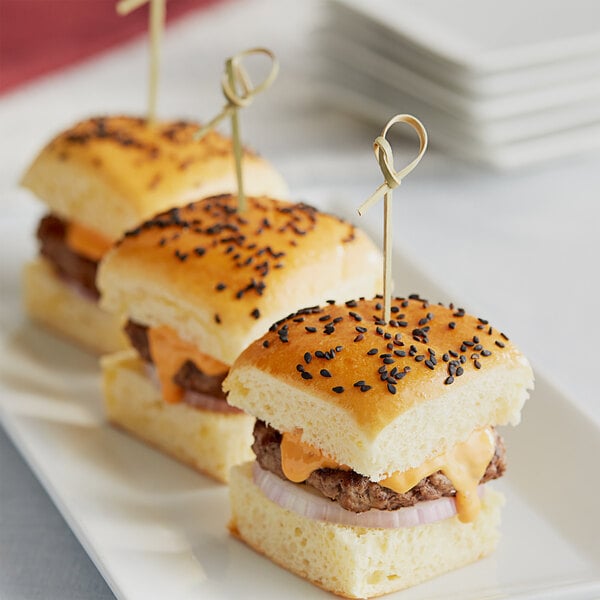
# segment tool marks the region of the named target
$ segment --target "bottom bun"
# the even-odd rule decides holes
[[[268,499],[254,483],[252,477],[252,462],[234,467],[230,477],[231,516],[230,532],[281,566],[325,589],[347,598],[368,598],[403,589],[475,561],[491,553],[496,547],[499,537],[500,509],[504,502],[503,496],[493,490],[487,489],[482,502],[482,510],[475,521],[467,524],[460,522],[456,516],[436,523],[400,529],[372,529],[312,520],[279,506]]]
[[[94,300],[86,298],[66,284],[56,274],[51,264],[44,257],[39,257],[26,265],[23,274],[23,289],[26,311],[32,319],[64,337],[97,354],[101,354],[118,351],[127,347],[127,340],[122,330],[122,320],[100,308]]]
[[[227,482],[231,467],[254,457],[251,449],[254,418],[242,413],[228,414],[198,409],[183,403],[169,404],[164,401],[158,388],[146,376],[144,364],[134,350],[128,350],[101,358],[106,413],[109,421],[193,468],[222,482]]]

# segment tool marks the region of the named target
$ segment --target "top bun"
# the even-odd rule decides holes
[[[99,269],[97,283],[102,295],[101,304],[112,312],[126,314],[135,321],[149,326],[168,325],[184,340],[191,342],[202,352],[230,365],[248,344],[265,332],[273,321],[288,314],[291,306],[316,304],[330,298],[344,299],[362,293],[374,294],[381,290],[380,279],[381,255],[367,236],[352,225],[336,217],[322,213],[305,204],[293,204],[264,197],[248,199],[248,209],[242,213],[236,212],[237,198],[228,195],[209,198],[159,215],[126,234],[122,241],[106,255]]]
[[[76,221],[98,231],[113,240],[154,214],[205,196],[237,190],[231,139],[212,131],[197,141],[192,138],[200,125],[183,121],[161,121],[149,126],[144,119],[121,116],[88,119],[61,133],[44,148],[22,178],[22,185],[28,188],[50,207],[51,211],[65,219]],[[245,192],[249,195],[270,195],[287,198],[287,188],[282,178],[267,161],[245,149],[243,159]]]
[[[392,302],[392,318],[387,324],[382,320],[381,299],[362,300],[303,310],[273,325],[270,331],[244,351],[236,361],[223,384],[229,403],[246,411],[283,432],[302,429],[302,440],[320,449],[335,460],[376,481],[393,473],[415,467],[466,439],[474,430],[485,426],[519,422],[521,408],[533,383],[533,374],[527,360],[505,336],[482,319],[466,314],[463,309],[431,304],[417,297],[397,298]]]

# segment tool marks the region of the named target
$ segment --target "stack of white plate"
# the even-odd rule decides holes
[[[394,113],[408,112],[420,117],[428,128],[432,143],[453,155],[500,168],[511,168],[600,148],[600,0],[328,0],[325,23],[317,33],[322,87],[327,97],[337,105],[383,124]]]

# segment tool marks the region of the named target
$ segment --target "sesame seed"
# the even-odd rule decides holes
[[[419,355],[415,356],[415,361],[420,362],[422,362],[425,358],[425,356],[423,355]]]
[[[502,342],[498,340],[496,340],[495,343],[495,345],[501,348],[504,348],[505,346],[506,345]]]
[[[250,313],[253,318],[258,319],[260,318],[260,312],[258,308],[256,308]]]
[[[263,345],[264,348],[268,348],[270,344],[271,343],[267,340],[264,340],[262,345]]]
[[[332,390],[333,391],[336,393],[340,394],[344,392],[344,387],[340,386],[335,386],[337,387],[333,387]]]
[[[223,283],[221,282],[217,284],[215,288],[217,291],[221,291],[225,289],[226,289],[226,285]]]
[[[444,384],[447,385],[452,384],[454,381],[454,377],[450,375],[444,380]]]
[[[302,371],[301,375],[303,379],[308,380],[313,378],[311,374],[310,373],[306,371]]]
[[[331,373],[326,369],[321,369],[320,371],[320,375],[324,377],[329,378],[331,377]]]
[[[314,327],[312,327],[306,326],[305,329],[308,333],[314,333],[318,330]]]
[[[331,319],[331,316],[329,315],[324,315],[317,319],[321,322],[327,321]]]
[[[394,354],[399,357],[404,357],[406,356],[406,352],[402,350],[396,350],[395,349]]]
[[[315,356],[318,358],[325,358],[325,354],[322,351],[318,350],[316,351],[315,352]]]
[[[392,394],[396,394],[397,390],[396,386],[390,383],[388,383],[387,386],[388,391]]]
[[[396,361],[392,358],[384,358],[383,361],[383,363],[388,365],[390,364],[394,364],[395,362]]]
[[[359,380],[352,385],[355,387],[359,387],[366,384],[364,380]]]
[[[367,332],[367,328],[360,326],[356,326],[355,329],[357,332],[362,333],[363,333]]]
[[[493,353],[490,351],[485,349],[481,351],[481,355],[485,357],[487,357],[491,355]]]
[[[376,348],[372,348],[365,354],[370,355],[374,355],[378,353],[378,349]]]
[[[348,307],[352,308],[357,306],[357,304],[356,300],[352,300],[345,302],[345,304]]]
[[[464,372],[464,368],[459,366],[456,370],[456,376],[461,376]]]
[[[429,369],[434,370],[435,366],[433,362],[431,360],[427,360],[426,359],[425,364]]]
[[[336,352],[341,352],[343,350],[343,346],[339,345],[341,346],[336,346],[335,349]]]
[[[507,341],[509,341],[509,339],[505,334],[501,332],[501,334],[500,332],[501,337]]]
[[[367,385],[363,385],[360,387],[360,391],[362,392],[366,392],[373,388],[370,387],[372,386]]]
[[[304,366],[301,364],[297,364],[296,366],[296,370],[299,372],[303,372],[304,370]]]
[[[481,364],[478,359],[474,360],[474,365],[476,369],[480,369],[481,368]]]
[[[214,319],[217,324],[221,324],[221,319],[218,313],[214,315]]]
[[[387,372],[387,370],[385,366],[381,366],[378,370],[378,373],[382,373]]]
[[[454,322],[450,322],[448,325],[450,329],[455,329],[456,325],[456,323]]]
[[[310,352],[306,352],[303,357],[306,364],[310,364],[311,360],[312,360],[312,356]]]
[[[356,342],[362,341],[364,339],[364,335],[361,333],[356,336],[353,341]]]

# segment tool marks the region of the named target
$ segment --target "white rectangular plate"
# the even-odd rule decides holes
[[[27,323],[20,310],[19,269],[33,247],[26,233],[33,225],[24,219],[7,219],[0,224],[3,242],[0,281],[3,296],[0,308],[0,416],[8,432],[119,599],[168,598],[172,600],[238,598],[285,599],[330,598],[328,594],[272,564],[229,536],[226,527],[229,516],[226,488],[203,477],[109,427],[103,420],[97,361]],[[495,485],[507,495],[502,540],[498,551],[490,558],[389,598],[469,599],[534,598],[587,599],[600,596],[600,522],[598,518],[600,437],[598,430],[538,374],[536,390],[525,409],[523,423],[518,428],[505,431],[509,456],[509,474]],[[398,264],[410,289],[441,301],[448,299],[407,261]]]

